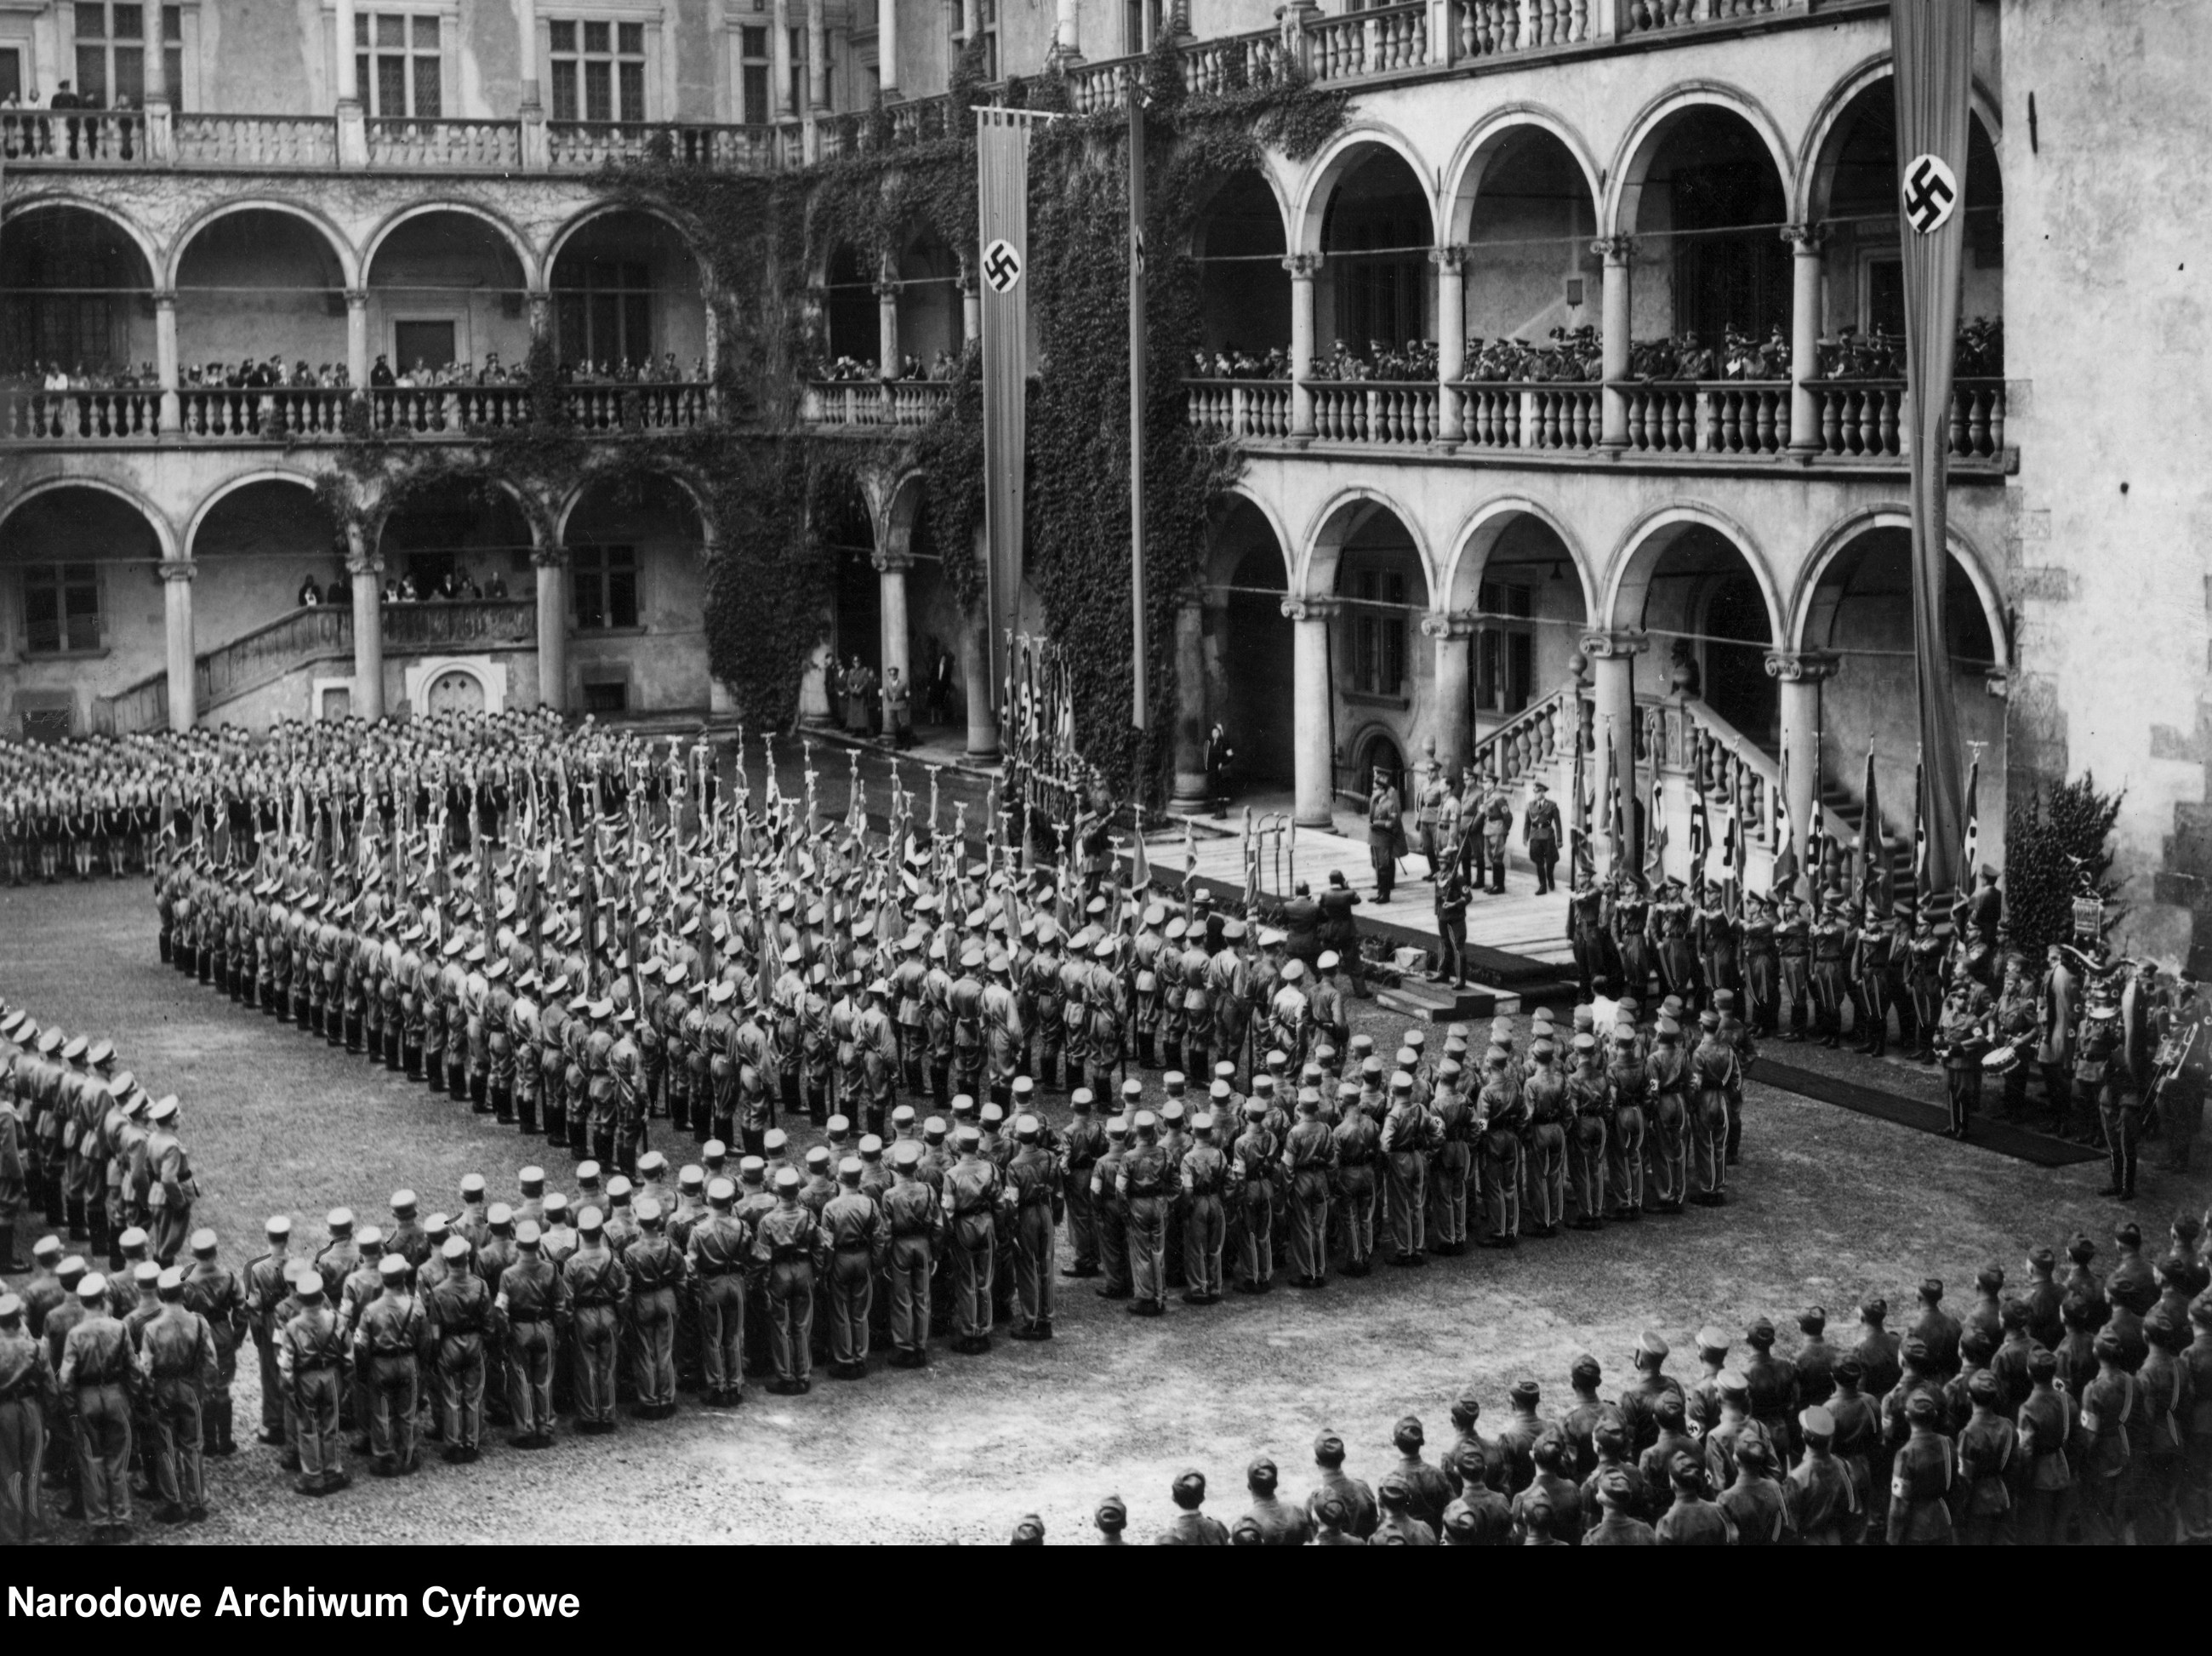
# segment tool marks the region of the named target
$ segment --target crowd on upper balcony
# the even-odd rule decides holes
[[[464,567],[457,564],[447,569],[435,582],[418,583],[411,571],[385,579],[380,595],[382,604],[508,600],[509,593],[503,576],[495,567],[481,583]],[[313,575],[305,576],[295,597],[298,608],[342,606],[352,601],[349,581],[343,574],[334,575],[327,583],[319,586]]]
[[[941,348],[927,366],[913,353],[902,354],[892,373],[881,373],[874,359],[855,359],[847,355],[819,361],[808,377],[817,382],[946,382],[958,377],[959,359]]]
[[[1762,338],[1729,326],[1717,350],[1692,333],[1632,342],[1627,379],[1641,382],[1788,381],[1791,374],[1791,344],[1778,323]],[[1553,328],[1547,341],[1470,336],[1466,344],[1462,379],[1468,382],[1530,384],[1603,381],[1603,344],[1595,327]],[[1425,382],[1437,378],[1439,352],[1435,341],[1414,340],[1398,346],[1375,338],[1362,355],[1338,338],[1328,354],[1315,357],[1305,377],[1310,382],[1346,381]],[[1899,336],[1846,327],[1819,342],[1820,379],[1859,380],[1900,378],[1905,371],[1905,342]],[[1287,381],[1292,374],[1291,358],[1279,346],[1257,356],[1231,343],[1213,352],[1193,352],[1190,374],[1196,379]],[[1957,338],[1954,372],[1964,377],[2001,377],[2004,369],[2002,320],[1978,317],[1961,324]]]
[[[60,82],[41,113],[38,89],[32,86],[20,97],[12,93],[0,100],[0,159],[26,159],[46,155],[64,155],[70,159],[133,159],[143,147],[139,130],[143,114],[129,94],[118,94],[111,106],[94,93],[74,91],[71,82]]]

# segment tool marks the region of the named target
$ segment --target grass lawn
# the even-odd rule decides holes
[[[1390,1461],[1389,1428],[1401,1413],[1422,1415],[1433,1446],[1449,1441],[1449,1402],[1471,1380],[1496,1423],[1514,1381],[1532,1376],[1562,1402],[1570,1359],[1593,1351],[1616,1391],[1639,1330],[1655,1327],[1675,1345],[1674,1369],[1695,1373],[1687,1336],[1710,1321],[1736,1330],[1763,1312],[1794,1339],[1793,1314],[1817,1301],[1847,1339],[1859,1299],[1882,1293],[1901,1323],[1924,1275],[1950,1282],[1954,1311],[1971,1298],[1973,1270],[1996,1261],[2017,1281],[2027,1246],[2085,1229],[2102,1239],[2121,1215],[2096,1162],[2051,1172],[1753,1084],[1730,1206],[1375,1275],[1313,1294],[1279,1292],[1141,1320],[1066,1282],[1051,1343],[999,1342],[988,1356],[955,1356],[939,1341],[927,1372],[886,1370],[787,1400],[753,1385],[738,1410],[698,1409],[589,1440],[562,1431],[553,1452],[519,1454],[490,1434],[483,1461],[389,1484],[367,1478],[327,1501],[295,1496],[273,1452],[256,1446],[210,1467],[211,1521],[179,1533],[138,1518],[142,1539],[292,1543],[566,1540],[1000,1542],[1024,1511],[1041,1513],[1054,1541],[1085,1539],[1093,1502],[1111,1489],[1129,1500],[1133,1537],[1147,1537],[1169,1517],[1168,1482],[1187,1465],[1207,1471],[1218,1516],[1235,1516],[1247,1461],[1265,1451],[1279,1460],[1286,1494],[1305,1489],[1311,1438],[1326,1423],[1347,1439],[1350,1470],[1372,1477]],[[498,1200],[544,1146],[186,981],[158,962],[148,888],[137,880],[0,890],[0,996],[67,1029],[107,1035],[151,1091],[179,1093],[208,1222],[234,1268],[258,1250],[264,1218],[289,1212],[301,1242],[318,1245],[332,1205],[381,1223],[391,1190],[411,1185],[428,1211],[456,1206],[462,1175],[483,1172]],[[2155,1236],[2182,1207],[2203,1208],[2212,1178],[2164,1175],[2145,1167],[2136,1216]],[[258,1379],[249,1349],[236,1391],[241,1437],[258,1423]],[[1390,1051],[1399,1024],[1363,1003],[1358,1025]],[[574,1188],[566,1160],[549,1166],[555,1188]]]

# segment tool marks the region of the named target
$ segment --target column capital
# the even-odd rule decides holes
[[[1628,660],[1648,650],[1650,642],[1649,635],[1640,630],[1619,630],[1606,631],[1595,631],[1583,634],[1579,642],[1580,651],[1587,661]]]
[[[161,581],[191,582],[197,575],[197,562],[190,558],[163,558],[157,563],[157,574]]]
[[[1323,255],[1317,252],[1290,254],[1283,259],[1282,266],[1291,277],[1294,281],[1302,279],[1310,280],[1316,274],[1323,261]]]
[[[1429,250],[1429,260],[1441,271],[1460,271],[1463,267],[1471,251],[1466,244],[1454,243],[1438,246]]]
[[[366,575],[374,577],[382,575],[385,567],[380,547],[371,547],[364,542],[349,544],[345,557],[345,564],[349,575],[356,577]]]
[[[1420,632],[1436,641],[1462,640],[1471,637],[1479,627],[1476,618],[1472,613],[1455,612],[1431,612],[1423,616],[1419,624]]]
[[[880,573],[896,573],[903,575],[912,568],[914,558],[910,553],[894,550],[886,550],[872,554],[872,561],[874,568]]]
[[[1829,651],[1811,650],[1808,651],[1770,651],[1764,655],[1764,667],[1769,677],[1783,683],[1816,683],[1836,676],[1843,664],[1840,656]]]
[[[899,295],[902,284],[896,278],[887,277],[879,280],[872,285],[872,291],[878,300],[895,299]]]
[[[1626,235],[1597,238],[1590,243],[1590,251],[1608,264],[1627,264],[1633,257],[1637,245],[1635,237]]]
[[[1800,256],[1816,255],[1824,245],[1828,233],[1826,226],[1816,222],[1784,224],[1779,230],[1780,239],[1790,244]]]
[[[562,569],[568,564],[568,550],[561,545],[538,545],[532,548],[530,555],[532,566],[540,570]]]
[[[1297,598],[1285,596],[1281,601],[1280,609],[1285,617],[1295,622],[1326,622],[1341,614],[1342,601],[1334,597]]]
[[[173,310],[177,303],[178,297],[176,290],[173,289],[155,289],[151,295],[152,301],[156,308]]]
[[[349,288],[344,290],[344,301],[349,308],[365,309],[368,301],[368,291],[364,288]]]

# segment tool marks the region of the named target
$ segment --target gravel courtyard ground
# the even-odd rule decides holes
[[[1050,1344],[1000,1342],[988,1356],[958,1357],[939,1345],[927,1372],[885,1370],[787,1400],[754,1387],[737,1411],[697,1409],[592,1440],[562,1432],[554,1452],[523,1455],[490,1437],[483,1461],[387,1484],[366,1478],[328,1501],[297,1498],[267,1448],[210,1464],[211,1521],[179,1533],[140,1519],[141,1540],[308,1543],[551,1541],[999,1542],[1022,1512],[1041,1513],[1054,1542],[1085,1539],[1096,1498],[1119,1489],[1141,1536],[1166,1519],[1168,1481],[1187,1465],[1208,1472],[1217,1512],[1233,1517],[1249,1458],[1271,1452],[1290,1492],[1304,1492],[1316,1429],[1334,1425],[1352,1446],[1351,1470],[1370,1475],[1390,1458],[1390,1423],[1408,1410],[1426,1420],[1432,1445],[1449,1440],[1449,1401],[1472,1380],[1496,1420],[1516,1379],[1534,1376],[1559,1400],[1573,1354],[1594,1351],[1615,1389],[1639,1329],[1655,1327],[1677,1345],[1676,1369],[1695,1372],[1687,1336],[1709,1320],[1735,1330],[1764,1312],[1795,1336],[1790,1316],[1818,1301],[1847,1336],[1859,1298],[1879,1291],[1902,1313],[1923,1275],[1941,1275],[1964,1300],[1976,1267],[1995,1260],[2017,1277],[2027,1247],[2085,1229],[2102,1239],[2120,1216],[2096,1163],[2050,1172],[1753,1084],[1745,1153],[1729,1207],[1376,1275],[1312,1295],[1279,1292],[1141,1322],[1069,1282]],[[482,1171],[498,1197],[544,1147],[196,986],[158,963],[146,885],[135,881],[0,890],[0,995],[70,1030],[108,1034],[149,1088],[179,1093],[209,1222],[234,1267],[258,1251],[264,1218],[288,1211],[311,1243],[333,1204],[381,1219],[392,1190],[412,1185],[429,1209],[452,1205],[462,1175]],[[2136,1215],[2148,1233],[2206,1198],[2208,1183],[2146,1172]],[[236,1391],[242,1428],[258,1419],[251,1354]],[[1388,1050],[1399,1025],[1365,1003],[1359,1021]],[[1887,1074],[1862,1064],[1859,1079],[1887,1085]]]

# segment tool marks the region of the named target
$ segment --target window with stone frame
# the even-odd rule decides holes
[[[1370,570],[1357,573],[1351,581],[1350,612],[1353,663],[1353,688],[1360,693],[1395,697],[1403,694],[1407,661],[1408,632],[1406,579],[1401,573]]]
[[[548,23],[551,118],[556,120],[602,123],[641,122],[648,119],[646,31],[643,22],[586,19],[557,19]]]
[[[55,655],[97,650],[100,642],[100,586],[97,565],[90,563],[40,563],[21,567],[26,654]]]
[[[639,596],[637,560],[634,548],[627,545],[580,546],[571,552],[571,581],[574,624],[579,631],[634,629],[639,624]]]
[[[125,98],[133,106],[143,105],[144,98],[144,58],[149,6],[112,0],[78,0],[72,9],[76,91],[88,107],[113,107]],[[160,6],[167,94],[173,107],[183,106],[183,8],[178,5]]]
[[[443,116],[443,76],[441,18],[436,14],[380,11],[356,13],[355,26],[356,82],[366,113],[381,119],[438,119]]]

